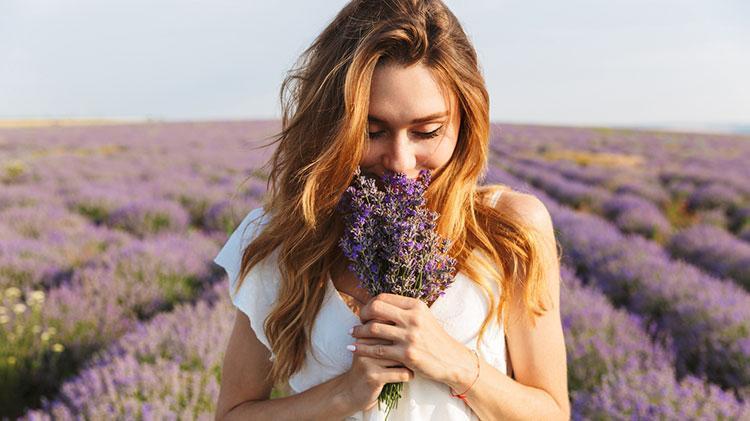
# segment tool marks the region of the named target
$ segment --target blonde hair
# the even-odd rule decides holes
[[[344,226],[334,209],[351,181],[365,148],[370,83],[375,66],[380,62],[391,61],[404,65],[421,63],[430,68],[444,90],[457,98],[461,119],[457,144],[450,161],[434,175],[426,194],[427,206],[440,214],[437,228],[439,235],[454,240],[450,253],[458,262],[456,269],[463,272],[484,290],[491,308],[480,329],[480,340],[493,316],[507,329],[507,304],[512,297],[519,297],[531,317],[547,311],[541,297],[546,290],[540,257],[539,239],[535,231],[510,209],[498,210],[485,204],[487,190],[477,184],[486,172],[489,149],[489,99],[473,47],[453,13],[440,0],[354,0],[347,4],[304,52],[281,86],[282,130],[272,137],[277,146],[269,162],[268,192],[262,205],[270,217],[262,232],[244,249],[236,292],[250,269],[279,248],[278,261],[281,278],[277,302],[263,324],[275,357],[269,376],[275,384],[284,384],[302,365],[310,345],[312,327],[326,293],[327,275],[344,256],[337,245]],[[499,302],[489,282],[496,282],[501,292]],[[472,254],[475,247],[486,253]]]

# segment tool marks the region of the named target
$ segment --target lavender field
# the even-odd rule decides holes
[[[0,419],[212,419],[221,380],[221,362],[234,317],[225,274],[211,259],[248,211],[259,206],[266,188],[265,162],[272,150],[254,148],[277,127],[278,122],[216,122],[208,123],[159,123],[58,127],[0,128]],[[574,419],[750,419],[750,136],[739,136],[514,125],[493,126],[491,164],[484,183],[509,185],[543,199],[552,216],[563,253],[561,303],[569,369],[568,378]]]

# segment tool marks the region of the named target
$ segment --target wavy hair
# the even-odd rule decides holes
[[[275,385],[284,384],[302,365],[310,346],[312,328],[326,293],[328,274],[344,257],[338,246],[344,223],[334,210],[351,181],[366,146],[370,83],[376,64],[388,61],[406,66],[421,63],[430,69],[443,91],[457,98],[461,120],[456,147],[448,163],[435,173],[426,193],[427,206],[440,214],[437,227],[439,235],[454,240],[450,253],[458,262],[456,268],[481,287],[490,303],[490,309],[480,329],[480,340],[493,316],[507,329],[507,304],[512,297],[518,298],[532,319],[547,310],[542,295],[547,290],[542,271],[538,233],[510,209],[498,210],[484,203],[489,190],[479,184],[486,172],[489,152],[489,98],[473,47],[454,14],[439,0],[354,0],[347,4],[304,52],[281,84],[282,128],[271,137],[277,146],[266,166],[270,167],[263,207],[270,217],[263,230],[244,250],[236,292],[250,269],[278,249],[278,263],[281,276],[277,301],[263,324],[275,356],[269,377]],[[491,282],[495,282],[502,292],[499,299],[494,295]],[[485,252],[473,254],[474,248]]]

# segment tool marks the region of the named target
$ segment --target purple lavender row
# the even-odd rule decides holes
[[[750,244],[738,239],[722,229],[706,225],[696,225],[680,232],[673,237],[668,246],[674,256],[681,257],[709,271],[717,276],[731,278],[746,289],[750,291]]]
[[[613,308],[601,292],[581,283],[567,266],[562,266],[561,310],[568,360],[568,379],[571,396],[573,419],[740,419],[750,415],[750,403],[739,402],[732,394],[692,376],[687,376],[678,382],[673,366],[673,356],[651,340],[643,328],[643,320],[638,316]]]
[[[533,185],[542,189],[559,202],[578,209],[601,209],[602,203],[610,197],[611,193],[602,187],[591,186],[587,184],[568,180],[556,173],[524,163],[508,160],[504,160],[500,163],[505,169],[515,176],[520,177],[528,181]]]
[[[227,226],[238,222],[243,216],[240,211],[254,205],[261,196],[265,186],[256,178],[250,178],[243,188],[243,192],[232,191],[231,186],[239,182],[231,179],[222,179],[220,186],[210,186],[203,182],[176,177],[169,181],[161,180],[150,185],[145,183],[139,186],[139,194],[150,198],[142,199],[132,199],[132,194],[110,185],[87,184],[70,193],[66,199],[67,207],[85,216],[94,223],[125,231],[142,238],[162,232],[182,232],[194,227],[210,231],[215,230],[227,231]]]
[[[737,191],[728,186],[717,184],[705,184],[697,187],[691,184],[688,188],[682,181],[678,181],[678,186],[671,190],[677,197],[673,198],[661,187],[657,176],[640,171],[636,174],[631,171],[613,171],[598,167],[582,167],[563,161],[548,162],[538,159],[523,158],[515,161],[535,169],[540,168],[555,172],[569,179],[591,185],[604,185],[614,192],[613,200],[616,208],[618,196],[625,193],[645,199],[662,209],[681,206],[683,200],[686,207],[698,217],[698,222],[718,226],[727,227],[730,231],[738,233],[738,238],[746,241],[750,236],[750,204],[744,204],[748,200],[742,198]],[[624,203],[640,204],[640,199],[625,196]],[[689,221],[677,221],[682,224],[693,223]],[[639,232],[630,229],[625,232]],[[610,174],[609,179],[604,174]],[[662,231],[667,232],[666,226]],[[673,217],[679,219],[679,215]]]
[[[738,401],[732,393],[724,391],[719,387],[691,375],[685,376],[680,382],[674,381],[674,369],[664,368],[644,371],[629,364],[618,371],[610,371],[601,379],[602,385],[589,394],[577,394],[572,404],[572,419],[577,420],[605,419],[628,420],[681,420],[694,419],[717,420],[743,420],[750,418],[750,406],[746,401]]]
[[[662,248],[655,243],[638,236],[624,235],[615,227],[600,217],[570,210],[557,204],[543,192],[539,192],[516,180],[508,185],[518,186],[542,199],[550,211],[564,248],[563,257],[588,282],[594,283],[616,304],[644,317],[659,336],[671,335],[674,339],[672,351],[676,356],[677,373],[681,376],[691,372],[724,386],[738,388],[750,386],[750,295],[735,284],[712,277],[683,262],[671,261]],[[498,168],[491,168],[487,176],[488,181],[513,179]]]
[[[579,210],[585,210],[602,214],[611,220],[624,232],[635,233],[656,239],[663,239],[669,236],[672,230],[670,223],[656,206],[648,200],[630,193],[614,194],[603,188],[569,180],[556,173],[542,169],[528,166],[514,162],[508,161],[501,164],[513,174],[527,180],[533,185],[543,190],[557,201]]]
[[[748,243],[750,243],[750,224],[745,227],[742,230],[739,235],[739,238]]]
[[[556,173],[571,181],[584,183],[595,188],[605,187],[614,192],[616,197],[620,194],[627,193],[633,195],[627,201],[635,203],[641,200],[637,196],[656,205],[655,209],[664,209],[678,207],[684,202],[686,210],[695,215],[702,221],[725,227],[734,232],[740,233],[745,226],[750,227],[750,196],[745,197],[735,189],[728,185],[711,182],[697,185],[681,180],[673,180],[661,177],[670,187],[673,197],[661,187],[659,174],[651,174],[647,169],[639,168],[637,172],[624,169],[614,169],[596,166],[582,167],[564,160],[554,161],[546,161],[534,158],[518,158],[508,157],[507,159],[528,168],[536,170],[540,169]]]
[[[66,211],[63,206],[58,207],[48,203],[40,203],[32,207],[9,207],[0,211],[0,274],[0,290],[12,287],[22,289],[48,289],[68,281],[76,267],[86,263],[100,250],[129,241],[130,236],[126,233],[92,225],[82,216]]]
[[[638,171],[630,170],[626,165],[622,168],[615,168],[600,166],[591,166],[583,167],[564,160],[551,161],[535,158],[521,158],[507,157],[507,159],[527,167],[555,172],[569,180],[579,182],[593,186],[601,186],[616,193],[630,193],[648,200],[660,208],[666,208],[672,199],[671,195],[661,187],[660,182],[664,182],[670,189],[674,196],[685,196],[686,205],[691,211],[696,212],[720,208],[731,216],[733,220],[742,218],[739,211],[750,198],[728,185],[716,182],[704,181],[700,184],[693,184],[698,181],[691,182],[678,178],[671,178],[649,169],[638,167]]]
[[[73,271],[95,258],[99,251],[114,243],[128,241],[129,234],[142,238],[162,233],[180,233],[198,226],[210,232],[226,232],[234,228],[244,216],[244,209],[255,207],[259,182],[250,180],[251,194],[229,199],[230,192],[224,191],[224,198],[209,199],[208,194],[202,196],[196,187],[193,202],[185,202],[187,208],[167,199],[131,200],[132,195],[111,186],[106,188],[94,185],[83,185],[62,200],[45,191],[29,190],[25,192],[15,189],[0,191],[0,198],[5,200],[0,207],[0,232],[3,240],[0,245],[0,288],[52,288],[69,280]],[[151,191],[144,189],[143,195],[176,194],[167,190]]]
[[[33,420],[72,419],[142,419],[146,420],[179,419],[212,420],[221,380],[220,376],[225,344],[229,337],[235,315],[235,309],[224,295],[227,280],[216,284],[209,292],[212,298],[205,298],[194,304],[180,304],[170,313],[163,313],[146,322],[140,323],[107,350],[90,361],[78,375],[64,383],[55,399],[43,398],[40,409],[28,411],[22,419]]]
[[[531,168],[554,172],[568,180],[583,183],[588,185],[604,187],[616,194],[629,193],[646,199],[661,208],[665,207],[671,199],[670,194],[660,186],[658,179],[658,174],[652,174],[639,166],[637,170],[633,170],[626,166],[622,168],[613,168],[609,166],[583,166],[564,160],[547,161],[540,158],[519,158],[510,156],[505,159]]]
[[[661,346],[652,342],[644,329],[641,317],[613,307],[601,292],[581,282],[570,268],[562,264],[561,271],[561,313],[566,342],[569,388],[573,391],[571,399],[575,402],[577,394],[587,395],[601,385],[601,380],[608,372],[619,372],[628,364],[637,366],[638,370],[647,371],[674,366],[674,357]]]
[[[750,173],[739,171],[731,171],[732,165],[728,166],[720,161],[703,160],[702,162],[690,162],[661,171],[660,178],[664,184],[673,185],[677,185],[681,184],[690,186],[694,189],[703,186],[724,186],[724,190],[730,194],[726,197],[730,199],[729,205],[735,200],[738,195],[743,195],[750,198],[750,188],[747,184],[746,180]]]

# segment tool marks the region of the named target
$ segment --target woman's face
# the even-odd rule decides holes
[[[453,116],[447,115],[449,106],[430,70],[421,63],[407,67],[389,63],[379,65],[375,68],[371,84],[368,118],[368,135],[365,152],[360,163],[363,172],[381,177],[388,170],[405,174],[409,179],[416,179],[421,169],[427,169],[434,173],[448,163],[456,146],[460,121],[460,116],[454,95],[450,100],[454,101]]]

